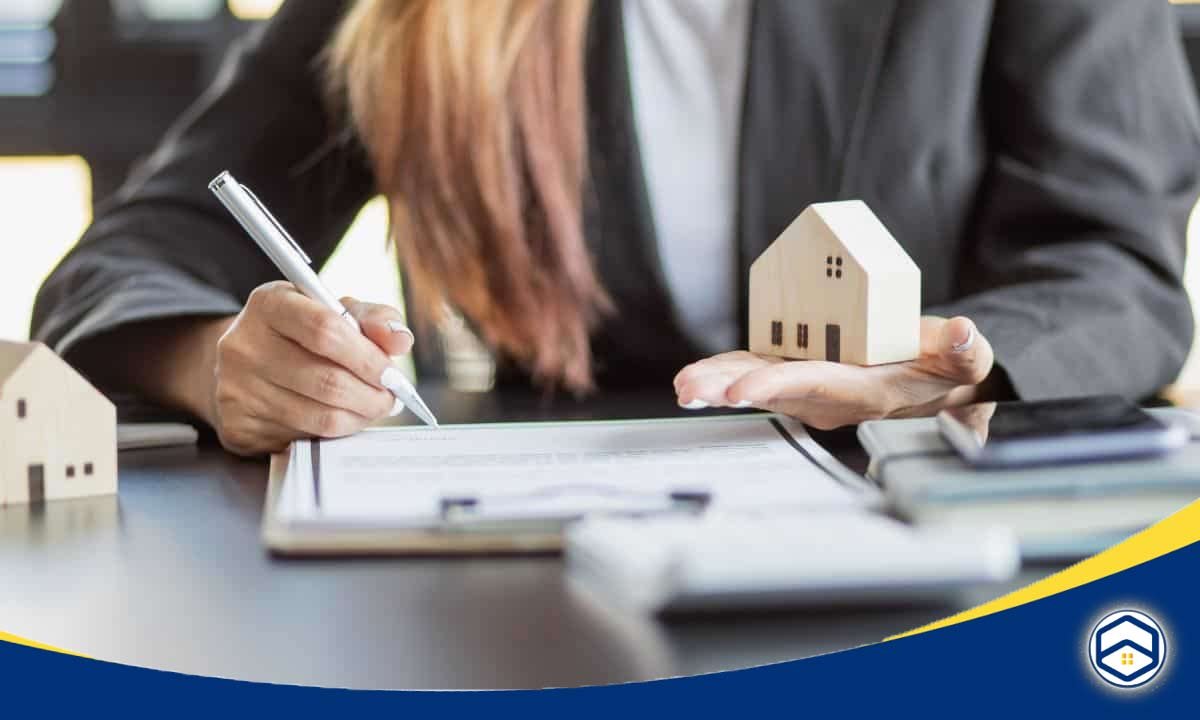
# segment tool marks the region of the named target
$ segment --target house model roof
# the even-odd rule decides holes
[[[866,273],[920,272],[917,266],[870,208],[861,199],[812,204],[802,215],[813,213],[829,230]],[[789,227],[779,238],[787,238],[793,228]]]
[[[45,347],[38,343],[28,342],[19,342],[0,340],[0,388],[1,390],[7,381],[24,362],[40,347]]]

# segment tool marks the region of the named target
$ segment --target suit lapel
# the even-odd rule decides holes
[[[875,83],[881,66],[895,1],[865,3],[857,0],[757,0],[752,20],[740,146],[739,225],[742,337],[746,341],[748,267],[803,208],[814,202],[842,199],[854,190],[858,148]]]

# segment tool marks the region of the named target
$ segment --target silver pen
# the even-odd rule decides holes
[[[361,326],[335,295],[325,287],[311,267],[311,260],[290,235],[247,187],[240,183],[226,170],[209,183],[209,188],[289,281],[308,297],[319,302],[340,315],[361,332]],[[438,427],[437,420],[404,374],[397,367],[389,366],[379,382],[424,422],[433,427]]]

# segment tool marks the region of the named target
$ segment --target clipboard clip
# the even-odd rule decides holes
[[[440,518],[443,529],[459,531],[530,532],[558,531],[566,524],[592,514],[633,516],[638,517],[669,513],[702,514],[711,503],[711,492],[700,490],[678,490],[663,494],[655,493],[613,492],[605,488],[563,488],[508,495],[484,496],[446,496],[440,500]]]

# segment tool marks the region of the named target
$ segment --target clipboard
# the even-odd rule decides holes
[[[701,515],[715,499],[760,509],[781,501],[860,507],[876,497],[878,491],[819,447],[798,422],[767,414],[653,420],[504,423],[489,425],[443,426],[439,429],[397,427],[369,429],[351,439],[302,441],[287,453],[272,455],[261,530],[263,542],[274,554],[289,556],[378,555],[517,555],[561,553],[567,524],[587,516],[644,517],[662,515]],[[448,483],[440,495],[419,484],[412,486],[427,514],[402,516],[393,528],[369,515],[383,500],[353,499],[369,508],[367,517],[338,515],[338,473],[324,474],[330,454],[361,452],[361,448],[404,444],[409,455],[395,455],[407,472],[429,472],[429,461],[454,464],[496,461],[495,451],[478,444],[488,437],[506,447],[520,435],[538,448],[511,451],[520,458],[543,460],[548,452],[568,465],[554,466],[554,472],[580,471],[569,480],[549,482],[511,478],[507,483],[477,485]],[[692,479],[698,471],[692,456],[696,452],[723,457],[726,470],[710,472],[708,485]],[[774,469],[755,478],[742,461],[745,452],[768,452]],[[623,477],[635,466],[642,474],[625,483],[610,482],[613,463]],[[569,465],[573,462],[598,462],[610,468],[608,476],[586,472],[596,465]],[[289,462],[313,462],[313,473],[300,465],[289,474]],[[434,449],[451,454],[426,453],[440,442],[452,444]],[[387,484],[389,469],[381,469],[380,483]],[[798,491],[793,479],[810,488]],[[360,490],[358,478],[347,481]],[[774,487],[776,495],[761,492]],[[782,469],[788,477],[777,480]]]

